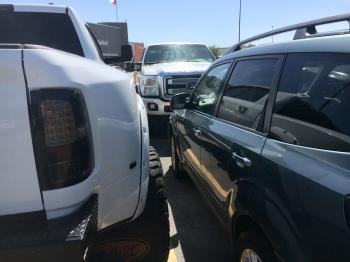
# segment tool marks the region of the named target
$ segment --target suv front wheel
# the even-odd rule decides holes
[[[238,257],[237,262],[275,262],[274,252],[268,240],[264,235],[259,232],[255,230],[249,230],[242,233],[239,238],[238,243]]]

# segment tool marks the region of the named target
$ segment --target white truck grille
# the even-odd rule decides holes
[[[164,93],[166,97],[170,97],[176,94],[184,92],[192,92],[201,75],[187,75],[183,76],[169,76],[164,78]]]

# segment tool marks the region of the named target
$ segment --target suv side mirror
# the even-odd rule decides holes
[[[142,65],[142,63],[136,63],[128,61],[129,62],[124,62],[123,65],[123,69],[127,72],[141,71]]]
[[[123,69],[127,72],[133,72],[134,70],[134,63],[129,61],[128,62],[124,62],[123,65]]]
[[[122,45],[121,48],[121,57],[122,61],[131,61],[133,57],[133,53],[132,48],[130,45]]]
[[[140,70],[141,72],[142,67],[142,63],[134,63],[134,70],[139,72]]]
[[[188,104],[190,96],[190,94],[186,93],[180,93],[173,96],[172,97],[170,103],[171,110],[177,110],[186,108],[187,103]]]

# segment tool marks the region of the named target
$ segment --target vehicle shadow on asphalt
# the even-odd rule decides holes
[[[229,239],[225,230],[214,216],[197,189],[189,178],[179,180],[174,177],[171,170],[171,166],[169,141],[166,139],[153,139],[151,141],[151,145],[155,147],[161,157],[164,172],[168,199],[172,212],[177,232],[177,234],[172,237],[171,242],[173,247],[177,247],[180,242],[184,261],[196,262],[219,261],[221,262],[232,261],[231,247]],[[180,258],[178,261],[182,261]]]

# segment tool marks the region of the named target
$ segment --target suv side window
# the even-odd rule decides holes
[[[218,96],[220,89],[225,78],[226,74],[230,67],[231,63],[222,64],[217,66],[212,69],[202,78],[200,82],[197,86],[192,96],[193,109],[209,114],[212,114],[215,107],[216,100]]]
[[[292,54],[288,56],[275,102],[274,110],[270,132],[271,138],[287,143],[315,148],[335,151],[350,152],[350,55],[346,54],[323,54],[316,53],[312,54]]]
[[[274,58],[262,59],[246,60],[237,62],[228,84],[224,90],[223,97],[218,110],[218,118],[256,130],[261,126],[270,91],[273,85],[278,66],[278,59]]]

